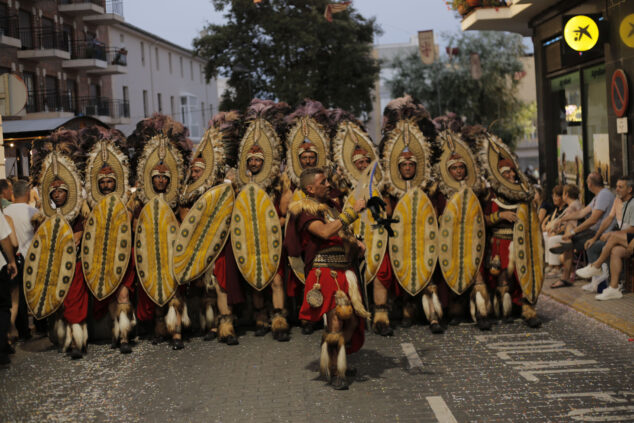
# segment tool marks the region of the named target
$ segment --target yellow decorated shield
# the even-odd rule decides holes
[[[438,255],[437,246],[438,224],[434,208],[427,195],[419,188],[414,188],[407,192],[396,205],[393,216],[399,222],[392,224],[396,237],[390,239],[390,258],[394,272],[400,285],[412,296],[423,290],[429,282],[435,267]]]
[[[536,302],[543,286],[544,274],[544,254],[543,235],[538,220],[537,211],[534,206],[529,203],[522,203],[517,210],[518,221],[515,223],[513,233],[513,251],[517,276],[523,293],[524,298],[532,304]]]
[[[76,268],[76,251],[72,228],[60,214],[48,218],[38,229],[33,239],[25,259],[23,281],[26,300],[29,310],[36,319],[42,319],[54,313],[62,304],[70,288]]]
[[[282,250],[282,233],[279,218],[273,203],[265,191],[254,183],[249,183],[241,190],[236,199],[233,212],[231,228],[231,239],[233,252],[239,269],[247,282],[257,290],[262,290],[271,282],[279,266]]]
[[[196,201],[183,220],[176,240],[173,261],[174,274],[179,284],[187,283],[201,276],[212,264],[224,246],[228,238],[234,199],[234,194],[231,184],[222,184],[207,191]]]
[[[292,271],[299,280],[303,283],[305,283],[305,264],[302,257],[294,257],[288,256],[288,261]],[[302,190],[298,189],[293,192],[291,200],[289,204],[299,201],[307,197]],[[289,220],[287,217],[286,221],[286,225],[288,225]]]
[[[478,199],[470,188],[466,188],[453,195],[447,204],[443,214],[439,221],[439,264],[445,279],[450,288],[459,295],[465,292],[474,281],[483,258],[486,239],[483,212]]]
[[[165,305],[174,295],[177,285],[172,269],[172,259],[174,246],[178,233],[178,222],[172,210],[160,195],[153,198],[143,207],[139,216],[136,231],[135,251],[136,259],[136,271],[143,288],[153,302],[160,306]]]
[[[96,204],[86,222],[83,234],[81,252],[82,267],[86,283],[93,294],[99,300],[103,300],[116,290],[124,277],[130,257],[132,241],[131,225],[127,209],[117,193],[111,193]]]
[[[387,232],[382,226],[375,229],[371,226],[377,224],[370,211],[367,209],[360,213],[360,218],[355,221],[351,227],[355,235],[362,237],[364,243],[366,247],[365,254],[365,259],[366,263],[364,276],[366,284],[370,283],[376,275],[384,257],[387,248],[388,238]],[[356,201],[355,194],[353,191],[346,201],[344,208],[351,207]],[[373,190],[373,196],[380,196],[379,191]]]

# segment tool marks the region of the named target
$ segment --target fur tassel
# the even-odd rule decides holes
[[[167,330],[169,334],[180,333],[180,328],[177,321],[177,312],[174,305],[170,305],[168,312],[165,319]]]
[[[345,273],[348,284],[348,294],[350,298],[354,310],[359,317],[366,319],[370,317],[371,315],[364,307],[363,303],[359,289],[358,283],[355,273],[347,269]]]
[[[473,322],[477,324],[476,307],[475,302],[473,298],[471,298],[469,302],[470,314]]]
[[[497,319],[499,319],[501,316],[500,304],[497,295],[494,295],[493,298],[493,308]]]
[[[475,298],[476,307],[479,317],[486,317],[487,313],[486,312],[486,304],[485,299],[482,294],[481,292],[477,292]]]
[[[378,310],[377,308],[374,315],[373,324],[376,326],[377,323],[382,323],[389,326],[389,318],[388,311],[384,309]]]
[[[443,315],[443,311],[442,306],[439,300],[439,298],[436,292],[433,292],[432,296],[432,300],[433,304],[438,320],[442,319]]]
[[[422,304],[424,312],[426,317],[429,322],[432,322],[431,307],[430,307],[428,295],[424,294],[422,296]]]
[[[406,302],[403,307],[403,318],[409,319],[413,320],[415,317],[415,311],[414,304],[410,302]]]
[[[289,325],[285,317],[281,314],[275,314],[272,319],[271,326],[271,328],[274,333],[279,332],[285,332],[289,330]]]
[[[84,333],[83,329],[81,324],[72,324],[71,327],[72,335],[72,339],[73,343],[76,348],[80,349],[83,347],[84,343],[83,337]]]
[[[320,358],[320,374],[328,380],[330,379],[330,371],[329,369],[330,367],[328,349],[328,344],[326,341],[326,332],[322,337],[321,351]]]
[[[85,350],[87,346],[88,336],[88,332],[87,323],[85,322],[81,324],[82,328],[83,337],[83,341],[82,348]]]
[[[119,315],[120,338],[122,342],[128,342],[128,336],[133,327],[131,322],[126,311],[122,310]]]
[[[66,329],[64,321],[61,319],[56,319],[55,321],[54,330],[55,336],[57,343],[57,344],[60,348],[63,347],[65,341],[66,333]]]
[[[515,270],[514,246],[514,242],[512,240],[509,246],[509,261],[507,269],[507,274],[510,276],[514,274]]]
[[[191,323],[188,313],[188,308],[186,303],[184,303],[182,312],[181,321],[183,327],[186,328],[190,327]]]
[[[339,347],[339,349],[337,357],[337,373],[338,377],[343,378],[345,378],[347,368],[347,364],[345,346],[342,342]]]
[[[225,339],[230,336],[236,337],[235,330],[233,324],[233,316],[229,315],[222,315],[219,322],[218,335],[219,339]]]
[[[213,308],[211,304],[210,304],[206,306],[205,314],[205,318],[206,324],[204,328],[208,329],[212,327],[213,326],[214,318],[214,313]]]
[[[512,307],[512,301],[510,293],[508,291],[506,292],[505,292],[502,298],[503,317],[507,318],[511,315]]]
[[[65,337],[64,337],[59,340],[63,340],[63,346],[62,351],[64,352],[68,351],[72,343],[73,339],[73,333],[71,327],[71,325],[67,324],[65,324]]]
[[[523,305],[522,303],[522,318],[527,321],[530,319],[538,317],[535,309],[533,305],[528,304],[524,303]]]

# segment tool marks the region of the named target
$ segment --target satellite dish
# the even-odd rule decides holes
[[[15,74],[11,73],[5,73],[0,76],[0,115],[5,116],[14,116],[21,112],[25,107],[27,99],[27,88],[22,78]]]

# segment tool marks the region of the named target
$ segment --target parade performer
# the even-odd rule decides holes
[[[131,298],[134,292],[136,275],[133,257],[131,216],[125,205],[129,195],[129,172],[128,157],[124,153],[127,149],[125,137],[117,130],[108,131],[98,127],[91,127],[82,130],[79,134],[84,151],[88,151],[85,185],[88,204],[92,209],[84,229],[81,254],[82,266],[86,282],[95,299],[93,306],[93,315],[98,321],[108,310],[113,322],[112,348],[120,347],[120,352],[125,354],[132,352],[129,338],[132,330],[137,323]]]
[[[410,299],[423,291],[429,284],[435,268],[438,253],[437,242],[438,225],[435,210],[425,191],[433,185],[432,168],[437,153],[432,142],[436,137],[435,127],[422,105],[415,103],[411,97],[405,96],[389,103],[384,112],[383,138],[380,145],[385,178],[387,211],[397,223],[392,224],[395,236],[389,239],[388,252],[393,276],[407,294],[404,299],[402,326],[407,327],[412,324],[415,313],[415,305]],[[422,306],[433,331],[437,330],[443,312],[434,290],[430,295],[422,295]],[[383,291],[379,286],[375,284],[375,290]],[[387,296],[384,290],[380,295]],[[434,285],[427,291],[432,291]]]
[[[283,196],[280,167],[283,153],[279,135],[285,133],[284,115],[290,107],[285,103],[278,103],[268,100],[254,99],[245,113],[246,131],[241,141],[236,181],[240,190],[234,210],[231,241],[238,266],[244,278],[253,289],[252,295],[256,325],[255,336],[262,336],[272,329],[274,339],[281,341],[290,341],[290,329],[287,319],[283,278],[286,270],[285,255],[282,250],[282,231],[286,210],[282,210],[282,202]],[[265,291],[270,284],[273,312],[270,324],[265,304]]]
[[[331,120],[336,129],[333,144],[335,162],[348,186],[354,189],[348,197],[346,204],[352,205],[359,198],[367,200],[372,197],[380,197],[383,186],[383,171],[378,164],[374,169],[367,169],[370,165],[378,160],[378,154],[371,139],[360,122],[350,114],[343,111],[335,111],[332,115]],[[388,235],[386,228],[379,227],[370,210],[365,210],[351,227],[356,236],[363,240],[366,247],[364,261],[362,280],[367,285],[373,282],[373,293],[374,307],[373,328],[374,332],[383,336],[390,336],[394,333],[389,323],[388,292],[390,288],[395,290],[397,295],[401,292],[394,281],[387,251]],[[365,285],[363,289],[368,290]]]
[[[481,136],[480,161],[487,174],[487,179],[492,188],[484,208],[485,220],[490,232],[487,261],[489,287],[494,293],[493,306],[495,313],[506,321],[510,321],[513,305],[521,308],[521,316],[529,327],[540,327],[541,321],[536,314],[535,305],[543,284],[544,272],[544,254],[543,239],[535,207],[532,203],[533,189],[523,173],[519,172],[516,160],[506,145],[492,135]]]
[[[330,123],[328,112],[321,103],[310,99],[306,99],[292,114],[286,116],[285,120],[289,128],[286,140],[286,170],[282,180],[287,179],[282,196],[280,211],[283,215],[287,197],[290,203],[304,199],[305,193],[299,188],[299,177],[303,170],[314,167],[320,167],[326,169],[332,169],[330,154],[330,139],[329,135]],[[292,271],[287,281],[287,295],[294,300],[303,297],[301,284],[305,281],[303,260],[299,257],[288,255],[288,263]],[[329,195],[339,208],[343,204],[341,192],[332,186]],[[308,335],[314,332],[313,322],[308,321],[301,321],[302,334]]]
[[[25,259],[24,284],[25,298],[30,311],[37,320],[51,315],[61,308],[54,323],[54,339],[61,351],[69,352],[71,359],[81,359],[87,351],[87,341],[88,337],[86,321],[89,303],[89,295],[78,256],[81,250],[81,240],[84,227],[84,217],[81,213],[85,201],[82,197],[83,177],[76,165],[84,162],[83,152],[80,148],[76,131],[66,130],[58,130],[49,137],[35,144],[31,171],[36,177],[42,194],[42,214],[46,219],[38,228]]]
[[[234,193],[231,184],[220,184],[223,180],[225,158],[221,132],[212,127],[206,131],[194,154],[186,179],[187,184],[181,197],[179,210],[181,223],[173,257],[173,268],[177,281],[181,284],[190,283],[186,301],[198,304],[200,328],[206,341],[215,339],[217,335],[216,303],[217,305],[216,280],[213,274],[213,263],[224,246],[228,238],[231,212],[233,207]]]
[[[335,389],[348,389],[346,353],[351,353],[359,350],[363,343],[364,322],[356,317],[364,319],[370,316],[363,305],[356,275],[352,268],[351,259],[363,246],[352,234],[349,227],[356,219],[365,206],[365,201],[359,200],[351,207],[340,213],[335,210],[329,196],[330,186],[327,175],[323,168],[312,168],[302,171],[300,178],[300,187],[307,197],[293,203],[289,207],[290,218],[285,241],[289,254],[296,256],[301,255],[305,264],[306,283],[304,298],[300,311],[300,319],[316,322],[326,315],[326,329],[322,338],[320,364],[320,372]]]
[[[442,153],[434,168],[434,178],[437,182],[438,188],[432,198],[439,219],[439,271],[436,272],[434,284],[442,307],[449,310],[452,319],[457,320],[463,310],[462,305],[466,303],[462,296],[473,286],[470,296],[470,309],[473,321],[483,330],[490,329],[490,323],[487,316],[491,306],[483,275],[483,260],[486,242],[484,217],[478,196],[485,193],[484,180],[479,168],[476,152],[471,150],[475,143],[467,144],[460,134],[449,129],[444,129],[437,137]]]
[[[138,123],[135,131],[128,139],[128,143],[138,152],[135,156],[136,166],[137,188],[135,192],[135,210],[134,214],[137,218],[135,229],[135,251],[136,269],[139,280],[145,294],[138,295],[137,316],[140,320],[155,320],[154,341],[158,342],[169,334],[173,350],[184,348],[181,333],[181,327],[188,327],[190,322],[184,297],[184,286],[179,286],[174,274],[172,261],[179,224],[173,210],[178,207],[178,200],[184,180],[184,171],[189,165],[189,154],[191,143],[186,136],[187,130],[179,123],[164,115],[155,115]]]

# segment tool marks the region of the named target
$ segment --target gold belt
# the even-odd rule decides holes
[[[331,248],[324,250],[320,251],[315,257],[313,263],[313,267],[324,267],[342,270],[348,269],[350,267],[350,263],[342,248],[338,247],[336,248]]]
[[[512,240],[513,238],[513,229],[511,228],[494,228],[492,231],[492,236],[501,239],[508,240]]]

